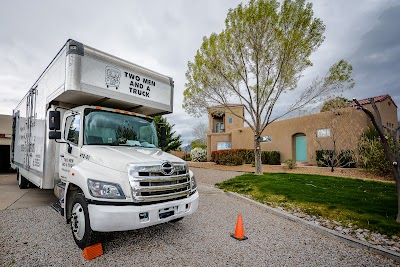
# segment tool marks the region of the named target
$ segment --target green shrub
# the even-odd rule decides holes
[[[365,133],[361,136],[359,145],[360,165],[363,168],[372,173],[380,175],[388,176],[392,175],[392,167],[387,159],[382,145],[380,141],[377,133],[375,129],[371,129]],[[392,149],[394,149],[394,142],[390,137],[389,142]]]
[[[275,165],[279,165],[281,164],[280,159],[280,153],[277,151],[262,151],[261,154],[261,158],[262,164]]]
[[[255,158],[254,150],[251,150],[247,149],[249,150],[244,150],[241,152],[243,157],[244,162],[247,164],[252,164],[250,163],[254,162]]]
[[[211,156],[211,161],[217,164],[226,165],[240,165],[244,163],[248,164],[252,164],[255,160],[254,150],[248,149],[228,149],[225,150],[212,151]],[[280,153],[276,151],[263,151],[261,154],[262,164],[280,165]]]
[[[285,161],[285,164],[288,169],[294,169],[297,165],[296,161],[292,159],[289,159]]]
[[[228,150],[223,150],[213,151],[211,155],[211,161],[212,161],[218,164],[225,165],[242,165],[244,161],[243,157],[244,151],[244,149],[226,149]]]
[[[330,164],[328,160],[328,158],[330,158],[333,153],[333,151],[331,150],[317,150],[316,152],[316,156],[317,166],[320,167],[326,167],[330,166]]]
[[[316,156],[317,166],[322,167],[334,167],[350,168],[354,168],[356,167],[356,163],[354,159],[354,152],[350,150],[344,150],[340,151],[338,155],[334,157],[334,151],[332,150],[317,150],[316,152]]]

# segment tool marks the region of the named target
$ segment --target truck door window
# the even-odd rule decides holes
[[[65,134],[66,139],[72,143],[78,146],[80,127],[80,115],[73,115],[68,117],[67,117],[66,121]]]

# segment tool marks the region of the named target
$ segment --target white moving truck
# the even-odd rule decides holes
[[[71,225],[73,237],[80,248],[84,248],[96,241],[97,232],[123,231],[142,228],[170,221],[175,222],[196,211],[199,200],[195,178],[184,161],[159,149],[159,142],[165,141],[165,127],[158,141],[156,129],[151,116],[173,112],[173,82],[171,78],[82,44],[73,40],[68,40],[13,112],[13,129],[11,151],[11,165],[16,170],[20,188],[26,188],[32,183],[42,189],[52,189],[59,200],[58,207],[60,212]]]

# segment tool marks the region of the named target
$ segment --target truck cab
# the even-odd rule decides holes
[[[83,248],[92,243],[97,232],[122,231],[136,229],[170,221],[177,221],[197,210],[199,196],[197,191],[195,178],[192,172],[188,170],[186,162],[170,154],[164,152],[159,148],[156,128],[151,117],[131,112],[96,106],[81,106],[64,112],[62,120],[54,119],[58,112],[52,112],[49,125],[51,129],[61,128],[59,135],[54,134],[54,130],[50,130],[49,136],[62,137],[54,140],[60,142],[59,177],[55,187],[55,194],[59,199],[66,220],[71,223],[72,232],[76,243]],[[62,121],[61,125],[55,127],[50,121]]]

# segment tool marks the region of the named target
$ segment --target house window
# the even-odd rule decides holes
[[[217,150],[231,149],[231,142],[217,142]]]
[[[318,138],[319,137],[329,137],[330,135],[330,129],[328,128],[326,129],[318,129],[316,134]]]
[[[216,133],[220,133],[224,132],[225,128],[224,127],[224,123],[220,122],[218,122],[216,123],[216,127],[215,131]]]
[[[271,142],[272,141],[272,137],[270,136],[264,136],[262,137],[261,138],[261,142]]]
[[[231,117],[228,118],[228,123],[231,124],[233,123],[233,118]]]

